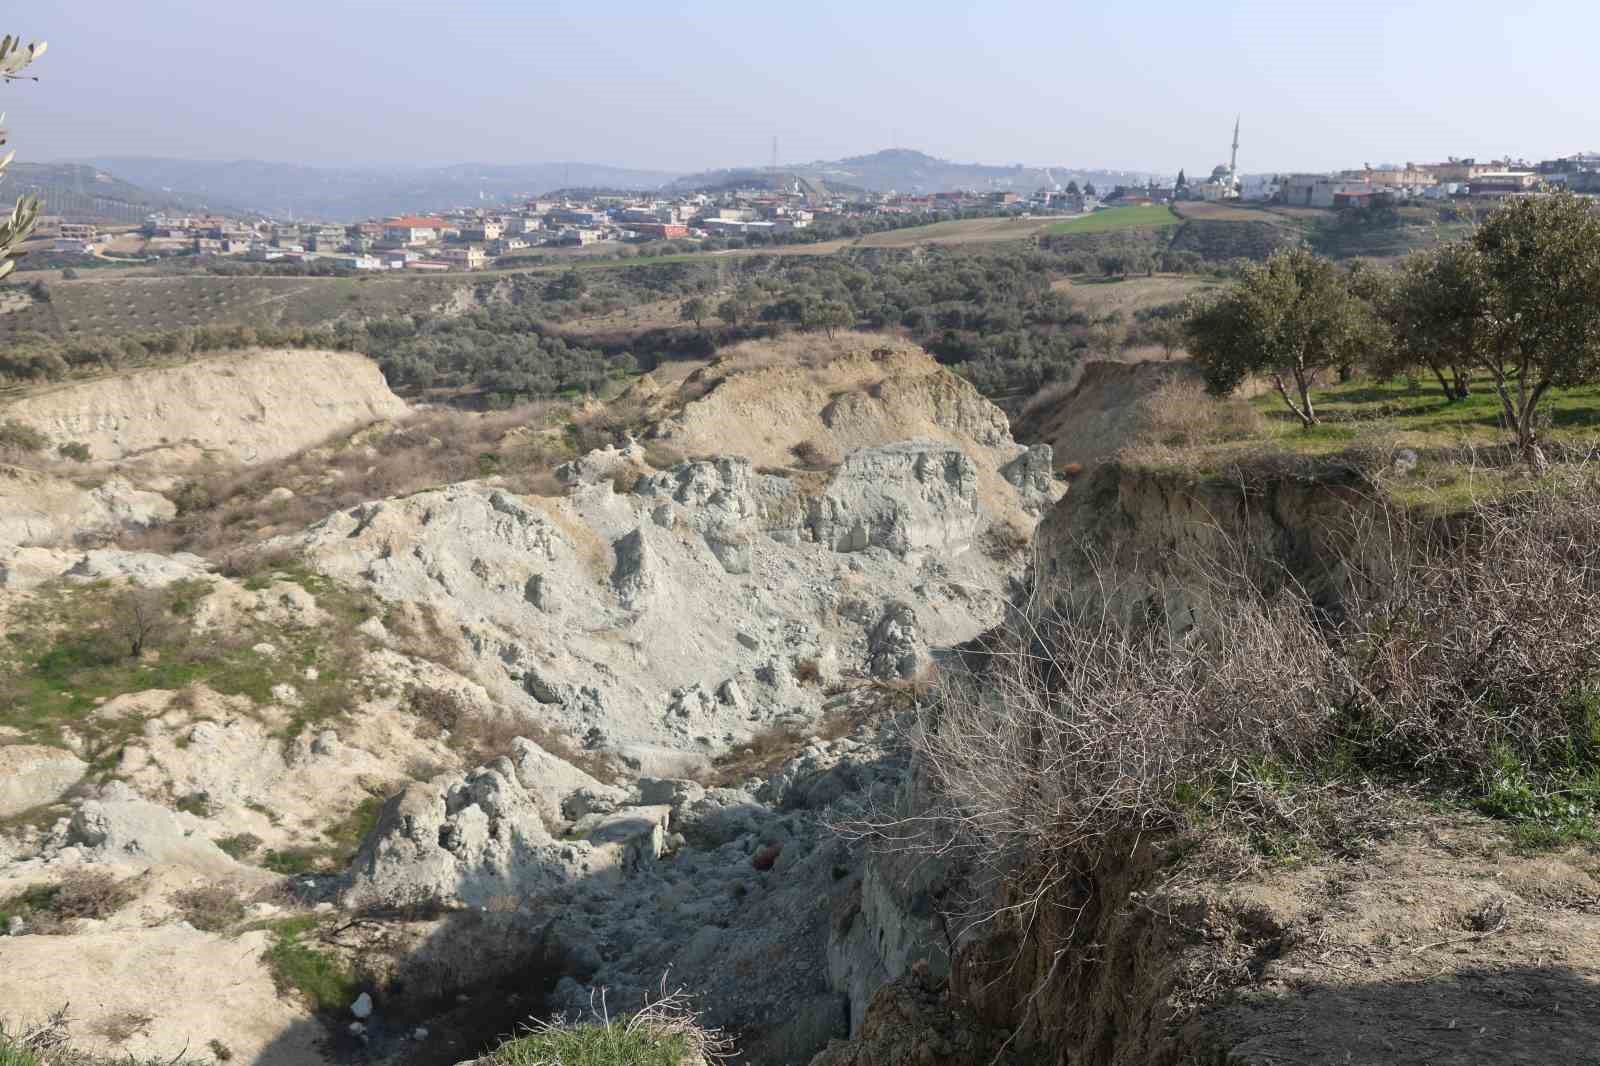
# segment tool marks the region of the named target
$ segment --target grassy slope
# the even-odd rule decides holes
[[[1311,392],[1321,423],[1304,429],[1274,390],[1262,385],[1248,400],[1213,401],[1200,394],[1196,384],[1185,415],[1175,416],[1165,432],[1161,427],[1130,455],[1136,463],[1184,469],[1202,475],[1220,473],[1237,460],[1265,452],[1311,459],[1337,457],[1380,471],[1397,500],[1431,511],[1450,511],[1526,484],[1526,472],[1513,446],[1514,436],[1502,428],[1499,401],[1490,384],[1478,380],[1469,399],[1448,404],[1433,380],[1385,382],[1359,378],[1348,383],[1325,385]],[[1541,406],[1547,424],[1542,436],[1554,459],[1566,448],[1580,455],[1600,445],[1600,384],[1552,390]],[[1402,449],[1417,453],[1415,467],[1401,470],[1392,461]],[[1196,433],[1185,429],[1209,421],[1213,428]]]
[[[1087,216],[1067,220],[1052,224],[1045,231],[1051,235],[1079,233],[1094,233],[1121,229],[1162,227],[1176,225],[1182,221],[1169,207],[1157,205],[1146,205],[1106,209]]]

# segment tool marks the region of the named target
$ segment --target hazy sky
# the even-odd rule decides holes
[[[104,154],[291,160],[309,163],[581,160],[675,170],[767,162],[774,134],[785,162],[840,157],[898,144],[961,161],[1200,171],[1224,160],[1234,113],[1244,113],[1241,170],[1319,169],[1466,155],[1545,156],[1600,146],[1600,80],[1594,60],[1600,17],[1597,0],[1340,0],[1325,4],[1272,0],[1102,0],[994,0],[963,5],[942,0],[819,0],[780,4],[743,0],[438,0],[31,0],[3,28],[50,42],[38,82],[0,87],[19,158],[39,161]]]

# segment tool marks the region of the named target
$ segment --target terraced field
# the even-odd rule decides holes
[[[9,314],[0,309],[0,341],[31,333],[60,338],[94,335],[100,336],[219,324],[298,326],[326,323],[345,316],[367,318],[416,310],[439,303],[454,285],[436,278],[361,279],[347,278],[182,276],[174,277],[120,277],[100,275],[73,280],[46,283],[47,300],[13,301]]]

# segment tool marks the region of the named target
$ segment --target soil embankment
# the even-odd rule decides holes
[[[188,462],[205,453],[225,462],[255,463],[280,458],[347,430],[404,414],[408,406],[389,389],[375,362],[358,353],[329,351],[255,350],[203,359],[178,367],[143,370],[92,381],[49,388],[0,408],[0,417],[29,425],[49,438],[51,448],[73,442],[85,445],[96,461],[139,459]]]

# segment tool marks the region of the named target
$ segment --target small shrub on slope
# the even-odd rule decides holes
[[[574,1024],[538,1023],[527,1034],[504,1043],[482,1061],[489,1066],[692,1066],[726,1059],[732,1052],[732,1044],[716,1030],[707,1029],[685,1005],[680,994],[670,994],[634,1014],[612,1018],[606,1012],[603,1000],[592,1021]]]

